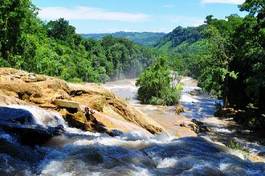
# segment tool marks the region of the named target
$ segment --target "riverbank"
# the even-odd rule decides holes
[[[185,112],[183,113],[186,117],[194,119],[200,123],[206,129],[197,135],[204,137],[213,141],[221,145],[226,146],[231,149],[231,152],[241,157],[242,158],[250,160],[254,162],[265,162],[265,158],[264,151],[265,153],[264,139],[257,137],[257,134],[245,129],[232,118],[230,117],[215,117],[214,115],[217,110],[217,106],[221,105],[222,101],[216,99],[211,97],[202,91],[197,85],[197,81],[187,77],[180,80],[184,85],[184,89],[183,94],[180,101],[185,108]]]

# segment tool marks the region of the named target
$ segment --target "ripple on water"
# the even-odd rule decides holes
[[[22,173],[22,175],[31,175],[34,173],[45,176],[52,175],[101,175],[107,176],[116,175],[179,175],[234,175],[238,173],[242,175],[261,176],[265,173],[265,164],[252,163],[241,159],[228,153],[225,149],[199,137],[177,139],[173,139],[165,135],[150,137],[137,133],[122,134],[113,138],[103,134],[98,134],[83,132],[78,133],[71,133],[67,134],[60,140],[63,145],[59,146],[52,145],[39,147],[33,153],[31,148],[24,147],[23,150],[25,153],[29,153],[33,156],[39,152],[43,152],[45,157],[34,164],[22,161],[16,158],[6,155],[0,155],[1,161],[0,171],[9,175],[16,173]],[[14,144],[18,149],[24,146]],[[8,138],[1,138],[4,140],[8,140]]]
[[[228,153],[225,149],[201,138],[187,138],[161,141],[154,138],[139,138],[138,140],[121,137],[116,137],[113,141],[109,140],[110,144],[106,145],[106,143],[101,140],[108,140],[106,136],[99,140],[97,136],[91,140],[95,142],[84,141],[66,145],[62,148],[57,150],[51,149],[48,154],[45,160],[43,160],[39,166],[39,170],[42,175],[64,174],[75,175],[85,175],[89,174],[100,175],[170,175],[203,175],[207,176],[214,175],[246,175],[255,176],[257,175],[262,176],[265,172],[265,165],[246,161]],[[126,143],[137,142],[144,147],[138,149],[127,147]]]

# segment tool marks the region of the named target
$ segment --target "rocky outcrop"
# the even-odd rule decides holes
[[[33,105],[50,110],[59,112],[71,126],[80,128],[84,130],[92,131],[105,132],[111,133],[112,130],[116,130],[124,132],[139,130],[147,134],[153,134],[162,132],[163,128],[157,123],[137,110],[121,99],[117,97],[111,92],[96,84],[72,84],[57,78],[29,73],[19,70],[8,68],[0,68],[0,105],[11,105],[15,104],[26,105]]]

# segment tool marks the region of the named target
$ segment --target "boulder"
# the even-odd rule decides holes
[[[210,132],[210,129],[202,122],[198,120],[194,119],[192,119],[192,122],[197,125],[197,133],[201,133]]]
[[[185,112],[184,109],[184,107],[182,105],[178,104],[176,106],[176,113],[179,114]]]
[[[104,125],[97,120],[94,116],[94,111],[89,109],[88,107],[85,107],[83,111],[81,110],[79,110],[76,112],[71,111],[72,109],[70,111],[66,109],[62,109],[60,112],[61,114],[68,123],[69,126],[72,127],[78,128],[87,131],[106,132],[107,132],[107,130]]]

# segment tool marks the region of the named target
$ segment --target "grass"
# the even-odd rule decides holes
[[[249,150],[247,149],[241,144],[237,142],[233,139],[229,140],[229,141],[227,145],[227,147],[228,147],[235,150],[239,150],[244,152],[249,153]]]

